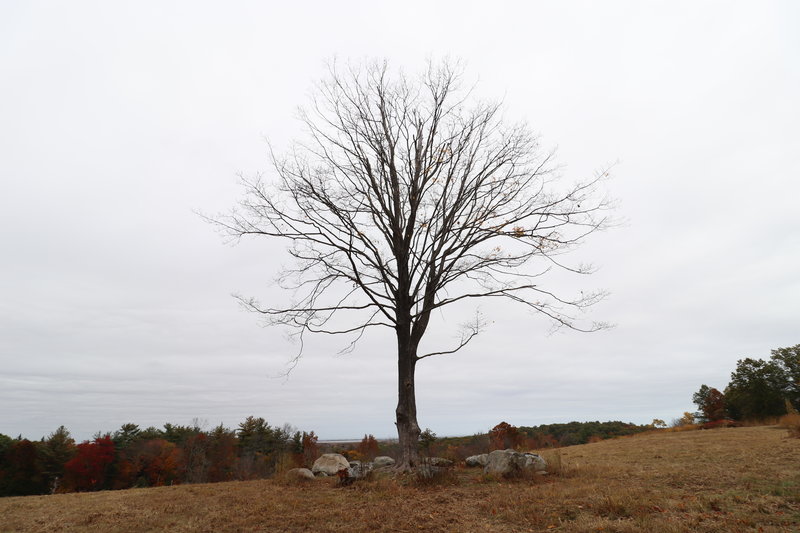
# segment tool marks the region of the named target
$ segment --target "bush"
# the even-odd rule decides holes
[[[711,429],[731,427],[738,427],[742,425],[734,420],[728,419],[721,419],[723,420],[718,420],[707,422],[701,425],[700,424],[700,429]]]
[[[793,438],[800,438],[800,414],[793,413],[791,414],[787,414],[780,418],[779,425],[789,431],[789,436]]]
[[[376,439],[373,435],[370,434],[363,437],[356,450],[358,454],[358,458],[350,458],[350,460],[372,461],[379,453],[379,445]]]
[[[520,434],[518,428],[503,421],[491,429],[489,433],[490,445],[489,450],[501,450],[513,448],[517,448],[522,442],[524,436]]]

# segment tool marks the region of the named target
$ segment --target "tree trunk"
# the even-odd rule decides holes
[[[400,457],[397,464],[396,469],[400,471],[408,471],[416,468],[419,464],[418,440],[421,432],[417,420],[415,389],[416,346],[411,342],[410,335],[404,332],[398,331],[398,402],[396,410],[396,424],[398,432],[400,451]]]

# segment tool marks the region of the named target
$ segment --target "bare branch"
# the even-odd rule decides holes
[[[470,88],[462,90],[460,66],[430,64],[423,76],[416,80],[390,70],[385,61],[360,66],[330,64],[328,78],[319,83],[309,105],[299,113],[309,136],[282,156],[270,151],[277,180],[268,184],[259,176],[242,180],[246,195],[235,211],[216,217],[203,216],[231,240],[252,236],[285,238],[297,265],[281,273],[281,285],[292,289],[297,297],[289,306],[263,308],[255,300],[239,298],[245,307],[266,317],[269,324],[281,324],[303,331],[362,336],[366,328],[379,325],[408,332],[415,347],[427,330],[431,311],[471,298],[501,297],[526,306],[560,326],[591,331],[598,325],[583,326],[575,313],[601,300],[604,292],[565,298],[540,287],[552,267],[584,275],[593,271],[589,265],[571,265],[563,258],[589,235],[608,226],[611,203],[598,193],[608,169],[583,182],[567,185],[555,172],[553,151],[544,150],[525,124],[504,124],[499,103],[473,101]],[[458,347],[421,356],[456,352],[478,332],[463,337]]]

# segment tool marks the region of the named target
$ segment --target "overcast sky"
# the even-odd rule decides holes
[[[241,194],[236,174],[270,173],[265,138],[280,148],[302,134],[295,115],[332,55],[345,59],[384,58],[412,73],[429,57],[462,57],[481,97],[505,99],[507,118],[526,120],[547,147],[556,147],[566,180],[581,179],[617,160],[608,187],[626,224],[591,238],[572,258],[601,267],[591,278],[553,280],[561,291],[606,288],[612,296],[591,310],[590,318],[618,324],[613,330],[591,334],[561,331],[548,336],[550,323],[518,306],[485,304],[482,311],[495,323],[460,354],[420,362],[417,386],[420,425],[446,436],[484,431],[503,420],[519,426],[585,420],[668,421],[693,408],[690,395],[703,383],[723,389],[738,358],[769,356],[770,349],[800,343],[800,10],[797,2],[465,2],[448,2],[12,2],[0,3],[0,433],[39,439],[63,424],[80,440],[130,421],[143,426],[199,421],[233,427],[250,414],[316,432],[324,439],[394,435],[396,355],[390,330],[366,337],[354,353],[342,356],[330,338],[310,340],[303,359],[287,379],[280,377],[297,348],[280,329],[264,328],[230,296],[237,292],[277,302],[290,299],[272,283],[281,266],[289,264],[284,243],[253,240],[230,247],[192,211],[225,212]],[[459,316],[440,315],[427,341],[448,345]]]

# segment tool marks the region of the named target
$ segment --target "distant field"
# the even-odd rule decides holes
[[[167,487],[93,493],[22,497],[0,499],[0,532],[94,531],[98,532],[157,531],[369,532],[373,531],[500,532],[552,531],[583,532],[777,532],[800,531],[800,439],[788,439],[786,430],[766,426],[640,435],[543,452],[552,462],[561,461],[561,472],[530,481],[499,482],[485,479],[477,470],[459,470],[447,484],[425,487],[390,479],[380,479],[337,489],[329,477],[298,486],[270,480]]]

